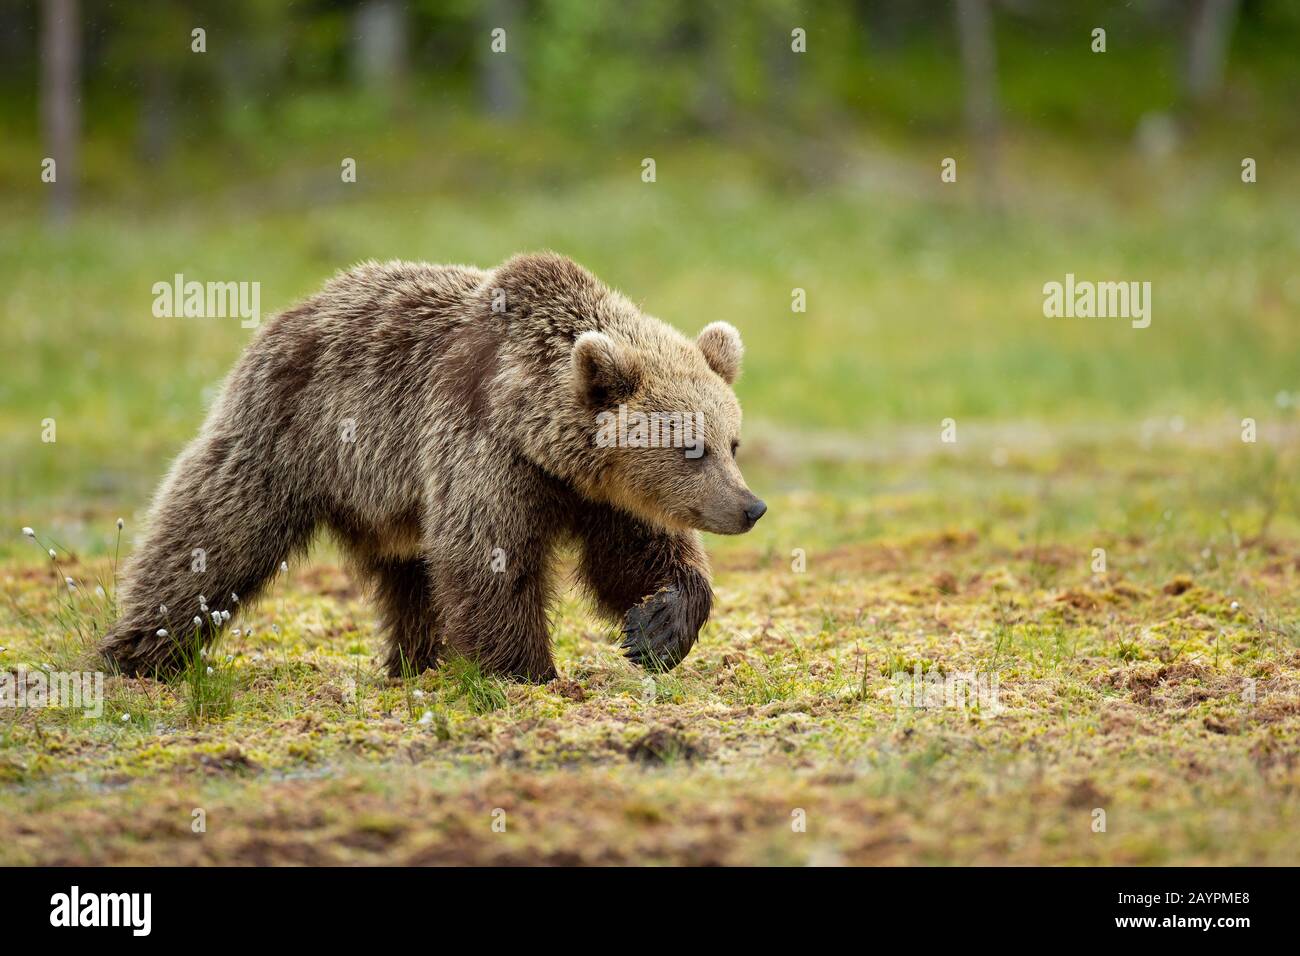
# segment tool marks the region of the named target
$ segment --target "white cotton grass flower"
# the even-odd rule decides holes
[[[192,619],[195,626],[201,626],[203,622],[201,617],[196,616]]]
[[[29,538],[35,539],[35,533],[34,529],[30,527],[24,526],[22,529],[22,534]]]
[[[206,669],[206,673],[209,675],[213,675],[214,673],[214,669],[210,666],[209,665]]]
[[[74,580],[70,577],[65,577],[65,581],[70,590],[74,590],[78,589]]]
[[[205,646],[200,649],[200,657],[204,659],[208,658],[208,648]]]
[[[288,569],[287,562],[283,560],[280,565],[280,571],[283,573],[287,573]]]
[[[239,598],[236,593],[232,592],[230,596],[232,603],[239,603]]]
[[[432,724],[434,718],[432,710],[425,710],[419,719],[418,723],[422,725],[427,725]]]
[[[168,612],[168,607],[164,604],[160,604],[160,612],[165,616]]]
[[[237,638],[241,636],[241,631],[239,628],[235,628],[232,632],[233,637]]]
[[[417,699],[421,699],[425,696],[423,691],[417,688],[413,692],[413,697]]]
[[[125,723],[130,721],[130,713],[123,713],[121,719],[122,722]]]
[[[120,516],[116,521],[116,526],[119,531],[123,530],[124,526],[124,520]]]
[[[1230,605],[1230,609],[1234,611],[1240,609],[1240,604],[1236,601],[1232,601]]]
[[[202,594],[198,595],[198,600],[200,604],[206,604],[206,596]]]
[[[165,628],[161,628],[156,631],[156,636],[162,638],[169,636],[168,632]]]
[[[103,598],[107,595],[102,586],[97,585],[95,589],[96,597]]]
[[[56,559],[56,551],[51,547],[48,551],[49,557],[52,559]]]

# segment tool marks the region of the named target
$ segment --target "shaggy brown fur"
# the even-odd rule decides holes
[[[317,527],[330,528],[372,586],[389,639],[388,671],[432,667],[447,649],[469,656],[494,673],[542,682],[555,676],[547,627],[552,555],[561,539],[577,538],[581,548],[580,573],[602,613],[624,621],[629,655],[646,665],[673,666],[685,655],[711,611],[709,572],[697,529],[736,534],[750,528],[765,508],[748,490],[733,458],[741,414],[730,385],[739,371],[742,343],[732,326],[714,322],[693,342],[641,311],[569,259],[548,253],[515,257],[494,270],[398,262],[364,264],[336,277],[312,298],[268,321],[233,369],[198,437],[181,454],[155,496],[145,536],[124,569],[120,616],[102,650],[123,672],[168,674],[181,664],[179,637],[193,634],[201,594],[212,610],[238,609],[232,598],[253,599],[287,558],[305,551]],[[596,416],[621,404],[636,410],[701,413],[705,455],[693,460],[679,447],[598,447]],[[195,570],[196,548],[205,552],[205,567]]]

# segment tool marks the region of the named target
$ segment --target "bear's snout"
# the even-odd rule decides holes
[[[752,527],[765,513],[767,509],[765,502],[760,499],[755,499],[756,500],[744,510],[744,514],[748,527]]]

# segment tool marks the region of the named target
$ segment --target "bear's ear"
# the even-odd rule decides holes
[[[578,397],[593,408],[605,407],[628,399],[636,392],[641,380],[640,368],[634,357],[614,342],[609,336],[597,331],[587,331],[577,337],[572,352],[572,365]]]
[[[719,321],[710,324],[703,329],[697,338],[696,343],[710,367],[717,374],[729,385],[734,383],[740,372],[743,347],[740,335],[736,328],[728,323]]]

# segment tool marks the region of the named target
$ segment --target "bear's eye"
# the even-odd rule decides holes
[[[739,440],[733,440],[730,446],[731,452],[733,459],[736,457],[737,451],[740,445]]]

